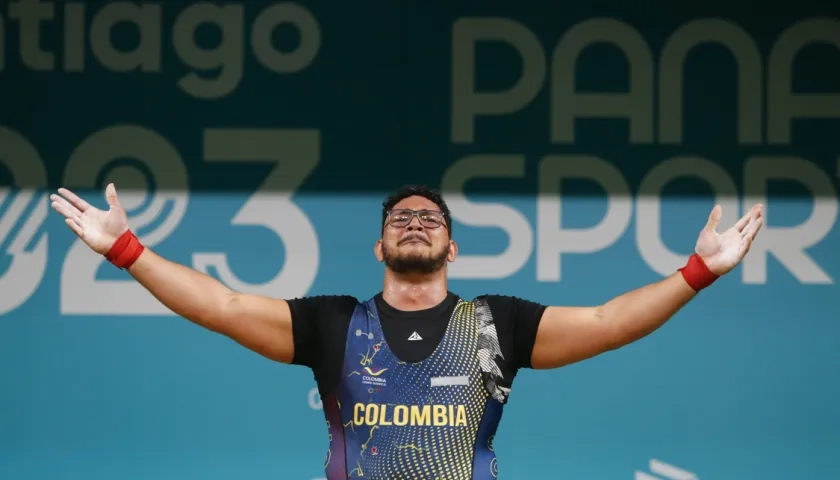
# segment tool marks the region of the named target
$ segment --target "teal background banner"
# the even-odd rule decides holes
[[[804,0],[753,12],[735,3],[674,4],[606,2],[114,2],[0,1],[0,474],[8,480],[322,479],[328,434],[311,371],[265,359],[171,314],[137,284],[83,246],[48,207],[48,193],[63,184],[104,208],[103,187],[113,180],[143,242],[169,259],[208,273],[235,289],[286,298],[319,294],[350,294],[366,299],[381,289],[382,267],[373,256],[383,197],[405,183],[424,183],[445,190],[461,255],[450,268],[450,289],[467,298],[484,293],[506,294],[555,305],[592,305],[668,275],[685,262],[714,203],[723,205],[723,224],[731,224],[756,201],[766,203],[766,224],[744,263],[701,295],[663,328],[633,345],[560,370],[520,372],[495,443],[501,479],[835,479],[840,448],[840,358],[838,184],[840,169],[840,16],[827,3]]]

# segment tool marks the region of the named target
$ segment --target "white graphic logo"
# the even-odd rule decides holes
[[[417,341],[422,340],[422,338],[416,331],[411,334],[411,335],[408,339],[408,340],[413,341]]]
[[[636,470],[634,480],[698,480],[699,477],[694,473],[682,469],[665,463],[655,459],[651,459],[648,467],[651,473],[644,472]]]
[[[374,336],[374,335],[371,331],[370,333],[362,332],[362,330],[361,329],[357,329],[355,332],[356,337],[367,336],[369,340],[370,339],[372,340]]]
[[[5,166],[11,173],[14,181],[19,185],[26,187],[15,192],[9,188],[0,188],[0,245],[6,245],[7,239],[11,239],[1,256],[11,256],[11,264],[0,276],[0,315],[19,307],[33,295],[43,279],[47,263],[47,234],[43,235],[29,252],[27,250],[45,221],[48,211],[45,193],[38,193],[35,189],[46,187],[46,169],[35,147],[26,139],[12,130],[0,126],[0,165]],[[17,231],[12,233],[17,225]]]
[[[318,130],[226,129],[205,129],[204,134],[204,161],[216,163],[265,163],[272,167],[259,187],[247,200],[231,221],[231,231],[241,226],[266,228],[275,235],[288,254],[274,277],[263,283],[246,283],[231,271],[225,252],[193,253],[193,267],[205,273],[214,268],[220,280],[233,289],[271,296],[301,296],[307,293],[319,270],[319,249],[317,235],[308,217],[290,198],[319,163],[320,136]],[[185,215],[189,201],[187,169],[180,154],[170,141],[155,131],[137,125],[112,125],[97,131],[84,140],[71,154],[61,183],[76,189],[101,191],[101,184],[114,181],[121,193],[121,202],[128,212],[131,225],[145,245],[154,247],[163,242],[177,229]],[[8,170],[19,189],[0,188],[0,256],[10,258],[9,266],[0,272],[0,314],[8,313],[24,304],[34,293],[43,281],[48,261],[47,234],[39,235],[48,213],[46,186],[46,168],[37,150],[27,138],[13,130],[0,125],[0,168]],[[173,315],[170,311],[139,284],[130,279],[100,279],[97,274],[106,260],[77,239],[64,257],[60,275],[60,313],[66,315]],[[112,165],[113,160],[131,157],[134,166]]]
[[[362,379],[361,383],[363,384],[381,388],[387,386],[387,380],[381,376],[389,369],[387,368],[380,368],[368,366],[363,368]],[[369,393],[374,393],[375,390],[369,389]]]

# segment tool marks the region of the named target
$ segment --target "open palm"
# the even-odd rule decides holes
[[[65,217],[65,222],[91,249],[100,254],[106,254],[121,235],[129,229],[126,212],[119,203],[114,185],[109,183],[105,191],[105,197],[109,207],[109,211],[102,211],[92,206],[72,192],[63,188],[58,188],[58,194],[52,194],[50,197],[52,208]]]
[[[718,275],[723,275],[739,264],[746,254],[763,223],[763,205],[756,205],[732,226],[720,234],[717,230],[721,217],[721,207],[718,205],[713,208],[706,225],[699,235],[696,245],[695,251],[703,260],[709,270]]]

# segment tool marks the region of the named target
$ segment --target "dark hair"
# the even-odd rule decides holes
[[[431,189],[424,185],[408,185],[401,188],[396,192],[385,199],[382,204],[382,228],[384,233],[385,222],[389,212],[395,205],[404,199],[413,196],[418,196],[426,198],[435,204],[440,210],[446,222],[446,226],[451,237],[452,231],[452,226],[449,209],[441,194],[437,191]]]

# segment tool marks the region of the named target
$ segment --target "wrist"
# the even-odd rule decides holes
[[[126,269],[130,268],[143,252],[145,248],[133,232],[129,228],[117,239],[106,254],[104,255],[107,260],[118,268],[122,269]]]
[[[710,271],[706,264],[697,253],[690,256],[685,266],[677,270],[682,274],[684,279],[692,289],[698,292],[706,288],[715,282],[720,276]]]

